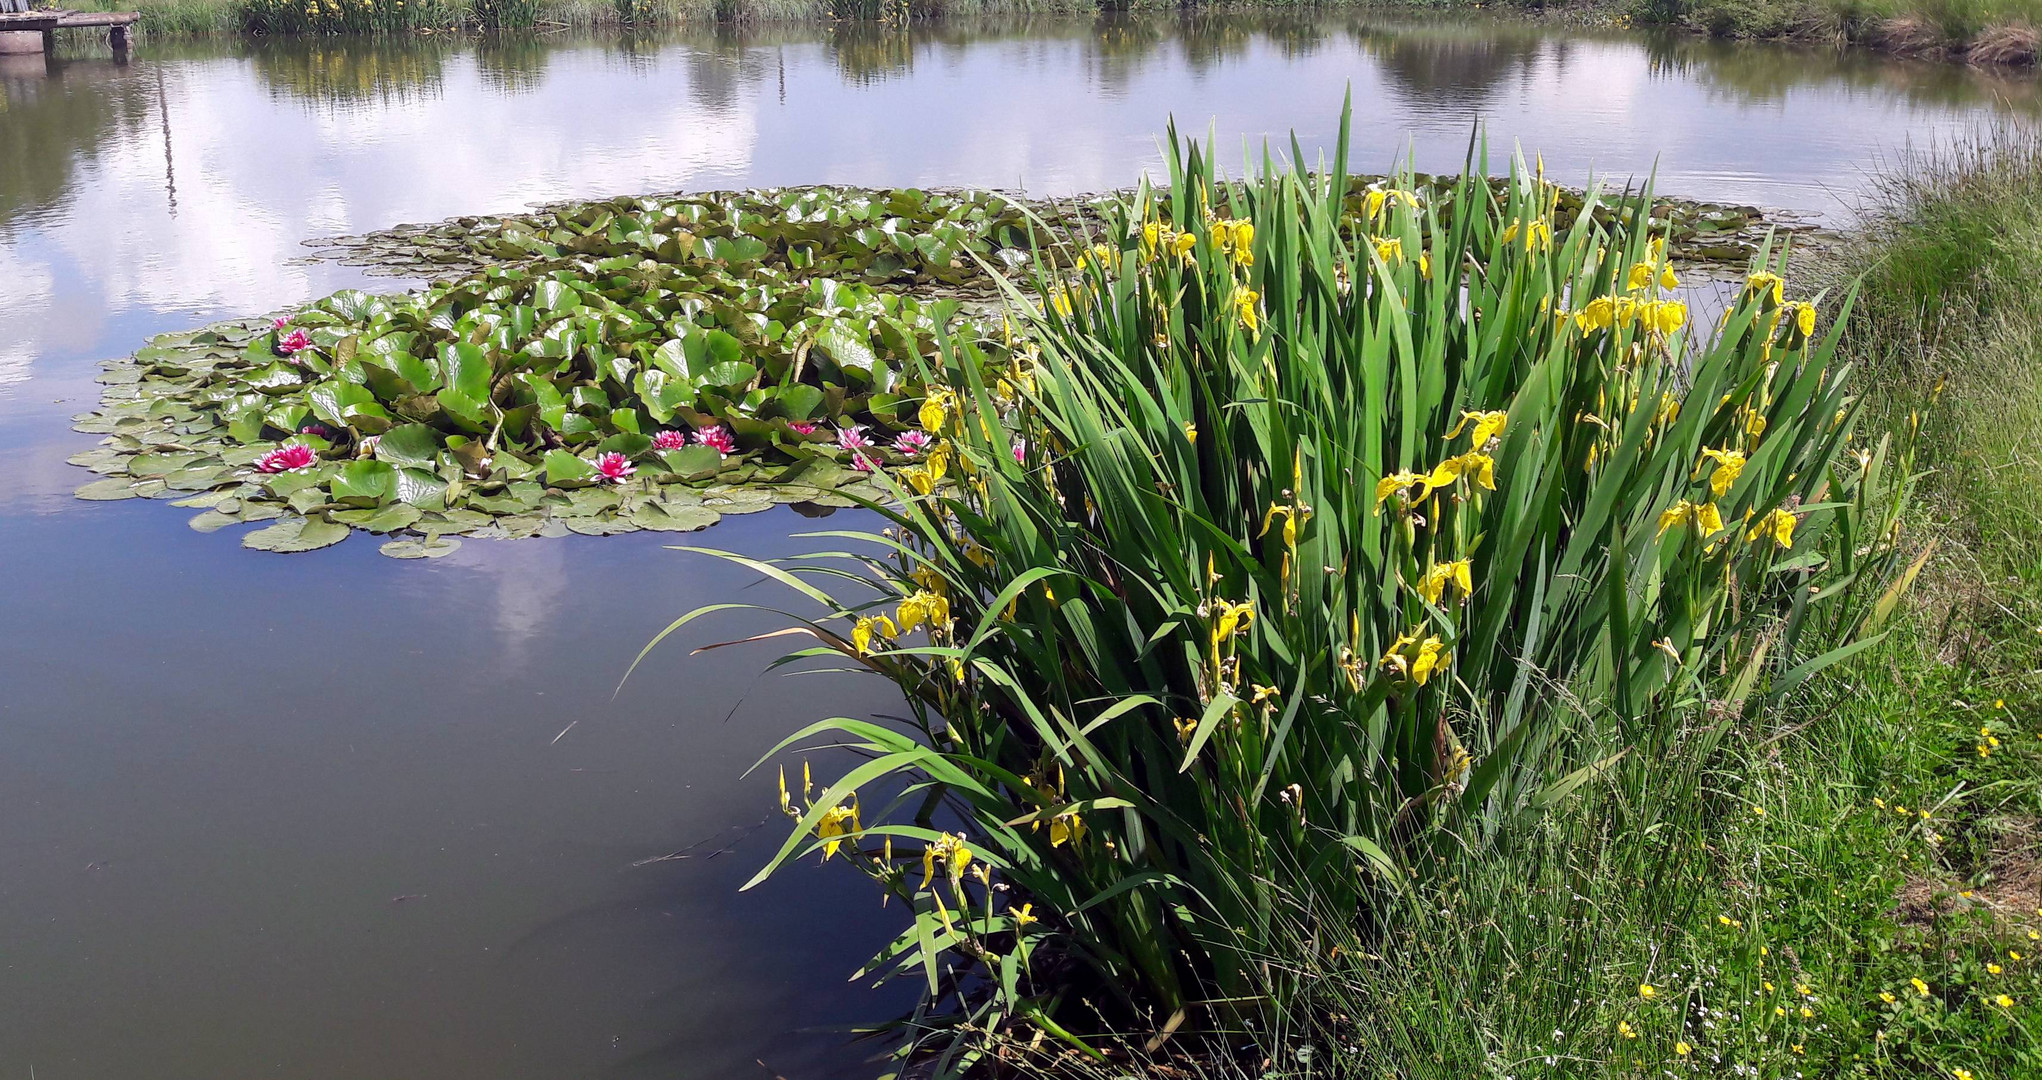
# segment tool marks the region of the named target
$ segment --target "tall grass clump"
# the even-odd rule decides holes
[[[1826,261],[1822,272],[1832,280],[1863,271],[1865,305],[1849,326],[1847,344],[1867,372],[1875,399],[1888,422],[1898,425],[1920,416],[1936,503],[1991,572],[2042,576],[2042,486],[2032,482],[2042,468],[2032,433],[2042,427],[2042,299],[2033,282],[2042,260],[2042,139],[2031,132],[2001,130],[1942,148],[1912,153],[1881,176],[1864,209],[1862,227],[1845,249]]]
[[[1720,734],[1725,723],[1861,647],[1895,600],[1865,594],[1887,574],[1892,449],[1852,443],[1859,410],[1816,303],[1786,302],[1777,274],[1759,269],[1712,332],[1690,326],[1659,236],[1555,218],[1555,189],[1517,163],[1502,197],[1475,176],[1439,197],[1348,182],[1344,138],[1330,167],[1308,174],[1264,158],[1258,179],[1230,182],[1172,132],[1168,184],[1122,200],[1068,270],[1043,261],[1032,303],[1014,291],[1002,330],[948,336],[919,418],[931,444],[882,534],[850,536],[889,554],[828,553],[782,565],[730,555],[823,606],[787,631],[900,685],[911,715],[896,722],[826,718],[783,742],[847,744],[865,759],[836,779],[782,793],[795,827],[761,878],[801,854],[843,855],[903,902],[911,926],[867,968],[920,979],[927,991],[903,1046],[939,1052],[938,1069],[969,1065],[1002,1032],[1100,1057],[1090,1033],[1261,1051],[1296,1001],[1295,928],[1324,922],[1367,941],[1396,931],[1397,895],[1470,854],[1501,849],[1586,782]],[[1798,639],[1817,626],[1831,651],[1804,656]]]
[[[242,0],[237,12],[241,31],[252,34],[359,34],[403,32],[429,28],[446,28],[461,25],[464,12],[456,0]]]

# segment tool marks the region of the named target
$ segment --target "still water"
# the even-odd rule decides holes
[[[656,534],[470,544],[438,563],[393,562],[361,538],[310,555],[264,556],[185,528],[187,513],[156,502],[80,503],[68,494],[91,476],[63,461],[94,444],[67,421],[96,400],[95,363],[159,332],[300,303],[363,281],[355,270],[307,259],[306,239],[579,196],[780,184],[997,185],[1052,196],[1123,186],[1159,159],[1155,143],[1169,118],[1230,148],[1296,130],[1309,155],[1323,146],[1352,87],[1357,168],[1383,169],[1408,150],[1426,170],[1457,168],[1478,118],[1498,156],[1519,144],[1560,180],[1659,174],[1661,191],[1842,218],[1882,157],[2035,111],[2033,83],[1961,69],[1805,52],[1486,25],[1460,28],[1327,18],[1083,20],[942,26],[913,32],[706,32],[636,39],[570,37],[146,45],[123,67],[102,56],[0,57],[0,791],[0,1079],[298,1080],[860,1076],[867,1052],[834,1029],[889,1016],[904,1000],[843,982],[895,925],[855,874],[801,867],[751,894],[735,892],[780,836],[771,776],[738,776],[781,733],[826,713],[885,713],[884,688],[849,676],[757,677],[770,652],[687,652],[762,627],[739,619],[685,632],[614,696],[628,660],[667,620],[700,604],[766,595],[703,557],[664,550]],[[785,510],[731,519],[696,540],[761,554],[799,553],[804,520]]]

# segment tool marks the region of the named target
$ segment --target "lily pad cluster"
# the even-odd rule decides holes
[[[77,491],[86,500],[153,498],[198,511],[189,525],[205,533],[239,523],[269,523],[243,536],[244,546],[279,552],[307,551],[339,542],[353,530],[415,534],[383,545],[383,553],[402,558],[433,557],[455,550],[461,535],[489,538],[693,530],[713,525],[724,514],[750,513],[788,502],[813,515],[887,499],[889,492],[871,473],[837,463],[832,448],[780,460],[744,450],[728,455],[702,445],[658,454],[659,464],[615,482],[605,479],[579,455],[553,451],[535,457],[503,452],[486,464],[473,456],[477,441],[413,421],[389,425],[380,436],[362,436],[349,457],[346,438],[304,432],[289,440],[239,440],[218,411],[203,402],[202,388],[246,372],[250,348],[274,340],[277,330],[265,321],[238,321],[156,338],[133,358],[110,367],[101,377],[107,388],[101,410],[76,418],[79,430],[106,435],[100,447],[69,459],[104,476]],[[286,446],[304,446],[314,453],[311,465],[264,473],[259,463]],[[307,403],[276,405],[278,424],[320,414]],[[859,451],[873,462],[899,460],[898,452],[876,447]]]
[[[676,261],[696,256],[772,266],[790,272],[880,284],[957,289],[984,282],[974,256],[1016,267],[1026,260],[1031,239],[1046,240],[1030,219],[1059,221],[1073,209],[977,190],[866,189],[821,186],[753,191],[657,195],[555,205],[519,215],[461,218],[311,242],[345,262],[385,274],[432,279],[530,260],[631,256]]]
[[[395,546],[392,555],[437,554],[450,534],[504,536],[687,529],[783,501],[842,507],[886,497],[867,473],[913,460],[923,445],[913,432],[921,392],[914,376],[940,328],[966,331],[969,317],[958,298],[908,296],[902,288],[960,283],[979,272],[973,258],[1025,259],[1026,217],[993,197],[811,191],[797,196],[594,205],[577,210],[543,237],[506,224],[495,241],[523,257],[403,296],[344,291],[272,323],[231,323],[158,339],[102,377],[111,386],[99,411],[80,418],[80,429],[108,434],[106,445],[73,460],[110,476],[80,490],[84,499],[179,494],[179,504],[203,508],[194,528],[281,518],[243,539],[248,546],[291,552],[335,543],[351,530],[420,533],[429,543]]]

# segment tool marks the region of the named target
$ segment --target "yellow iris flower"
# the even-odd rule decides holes
[[[1709,448],[1702,451],[1703,457],[1716,462],[1716,467],[1710,477],[1710,486],[1714,495],[1719,498],[1725,496],[1740,475],[1747,462],[1745,454],[1738,450]]]
[[[1491,411],[1464,411],[1459,421],[1444,437],[1448,440],[1455,439],[1472,421],[1473,431],[1470,445],[1476,449],[1482,448],[1493,438],[1501,434],[1507,423],[1507,414],[1504,410]]]
[[[923,428],[933,434],[938,434],[944,431],[956,406],[955,394],[945,387],[931,387],[918,412],[918,420]]]
[[[1437,605],[1449,581],[1457,588],[1464,599],[1472,593],[1471,564],[1469,559],[1464,558],[1446,563],[1433,565],[1421,579],[1417,587],[1420,594],[1430,604]]]
[[[1253,333],[1257,332],[1259,321],[1257,303],[1259,299],[1259,293],[1244,286],[1236,288],[1232,298],[1238,319],[1244,328]]]
[[[1398,472],[1384,477],[1378,482],[1375,492],[1375,510],[1379,513],[1385,501],[1393,494],[1409,491],[1414,488],[1418,488],[1418,494],[1411,502],[1422,502],[1430,492],[1428,474],[1412,472]]]
[[[1747,289],[1755,295],[1763,297],[1769,294],[1776,305],[1782,302],[1784,282],[1780,276],[1767,272],[1758,272],[1747,277]]]
[[[1776,508],[1757,522],[1746,534],[1747,541],[1756,541],[1762,537],[1770,536],[1781,549],[1790,549],[1797,520],[1793,514],[1783,508]]]
[[[920,887],[927,888],[932,880],[939,863],[945,867],[953,881],[961,882],[964,874],[974,857],[963,835],[944,833],[936,842],[925,847],[923,855],[924,878]]]
[[[1705,538],[1722,531],[1723,526],[1719,510],[1713,502],[1699,505],[1684,499],[1675,503],[1659,516],[1657,536],[1662,536],[1670,529],[1683,524],[1693,524]]]
[[[901,602],[897,612],[900,632],[908,632],[925,623],[933,629],[948,631],[953,623],[948,598],[940,594],[923,588]]]
[[[1449,458],[1436,467],[1426,479],[1427,484],[1432,490],[1447,486],[1464,477],[1470,477],[1480,486],[1489,490],[1495,490],[1494,473],[1494,459],[1489,455],[1476,450],[1465,454]]]
[[[862,830],[855,801],[848,805],[841,805],[827,809],[815,828],[817,836],[825,841],[824,848],[825,862],[836,853],[845,838]]]
[[[899,629],[888,616],[883,614],[876,616],[859,618],[853,630],[852,639],[855,648],[860,655],[869,654],[871,644],[876,633],[882,639],[891,640],[898,636]]]

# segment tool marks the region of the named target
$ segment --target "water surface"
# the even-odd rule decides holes
[[[767,625],[737,620],[686,632],[613,698],[627,661],[668,619],[699,604],[773,595],[655,535],[479,543],[434,564],[386,561],[361,537],[311,555],[269,557],[184,527],[188,513],[157,502],[79,503],[68,494],[91,477],[63,461],[94,443],[68,423],[96,399],[95,363],[162,331],[296,304],[362,281],[357,271],[306,258],[305,239],[586,195],[780,184],[996,185],[1050,196],[1124,186],[1153,163],[1168,118],[1231,149],[1296,130],[1308,156],[1321,151],[1351,87],[1357,167],[1383,169],[1409,150],[1425,170],[1457,169],[1479,118],[1499,159],[1519,144],[1559,180],[1658,174],[1662,191],[1840,217],[1881,156],[2035,110],[2034,84],[1960,69],[1818,53],[1486,24],[1461,28],[1335,17],[1061,20],[869,31],[144,45],[125,67],[85,51],[0,65],[0,559],[0,1027],[0,1078],[522,1080],[620,1076],[857,1076],[866,1050],[820,1028],[885,1017],[904,999],[847,987],[843,978],[895,928],[861,877],[803,867],[750,894],[735,893],[780,835],[771,778],[738,776],[780,734],[823,713],[888,711],[884,687],[848,676],[756,677],[771,652],[686,653]],[[695,540],[766,555],[802,551],[804,520],[785,510],[731,519]]]

